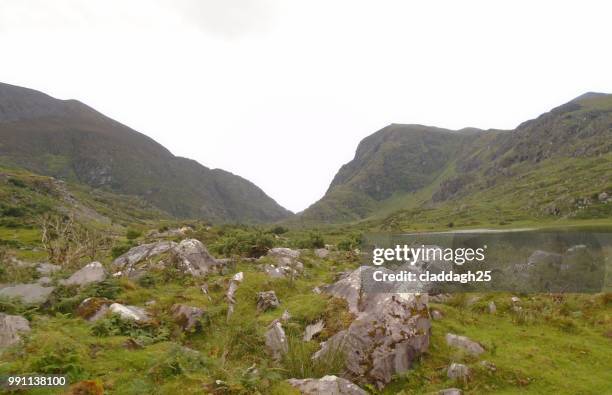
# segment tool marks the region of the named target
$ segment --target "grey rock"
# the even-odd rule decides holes
[[[171,312],[174,319],[182,328],[184,330],[189,332],[194,331],[201,329],[201,320],[205,314],[204,310],[196,307],[180,304],[176,304],[171,307]]]
[[[431,326],[428,311],[426,294],[376,294],[368,295],[362,310],[358,311],[358,316],[351,324],[348,329],[337,333],[321,345],[321,349],[315,353],[314,358],[321,358],[330,353],[344,353],[346,357],[346,367],[348,375],[355,380],[366,383],[373,383],[380,389],[390,382],[393,376],[407,371],[418,357],[428,349]]]
[[[312,340],[312,338],[321,332],[325,327],[323,320],[319,320],[313,324],[306,326],[304,335],[303,339],[304,341],[308,341]]]
[[[451,363],[447,370],[447,377],[451,379],[466,379],[469,375],[470,371],[468,367],[466,365],[455,363]]]
[[[36,269],[39,274],[44,275],[48,275],[56,272],[60,270],[61,270],[61,266],[48,263],[40,263]]]
[[[608,200],[609,196],[608,193],[604,192],[603,192],[598,195],[598,199],[600,202],[604,202]]]
[[[324,248],[319,248],[314,250],[314,253],[317,257],[322,259],[327,258],[330,252],[328,249]]]
[[[462,395],[463,393],[464,392],[460,389],[454,388],[448,388],[446,389],[440,390],[438,393],[438,395]]]
[[[94,322],[104,317],[109,310],[109,306],[113,303],[110,299],[95,297],[91,297],[84,300],[77,308],[76,313],[79,317],[86,319],[87,321]]]
[[[278,248],[273,248],[268,251],[267,254],[269,256],[279,258],[283,258],[298,259],[300,255],[300,251],[288,248],[276,247]]]
[[[280,303],[274,291],[265,291],[263,292],[258,292],[257,297],[257,310],[262,312],[274,309],[278,307]]]
[[[119,315],[122,319],[129,320],[137,321],[139,322],[148,321],[150,318],[148,314],[145,309],[136,306],[124,305],[118,303],[114,303],[109,306],[109,312]]]
[[[240,285],[244,278],[243,272],[239,272],[234,275],[229,284],[228,290],[226,296],[228,303],[228,309],[226,317],[226,321],[229,321],[233,313],[236,302],[235,297],[235,293]]]
[[[100,282],[106,279],[108,275],[106,271],[100,262],[91,262],[85,266],[81,269],[71,275],[68,279],[60,281],[61,284],[69,286],[72,285],[77,285],[82,286],[93,283]]]
[[[298,389],[302,394],[309,395],[367,395],[367,392],[362,389],[348,380],[331,375],[327,375],[319,379],[307,378],[309,379],[289,379],[288,381],[290,385]]]
[[[265,335],[265,342],[267,350],[271,354],[274,359],[279,360],[283,357],[282,356],[288,352],[288,343],[287,338],[283,329],[281,322],[278,320],[274,320],[270,325]]]
[[[361,273],[366,268],[362,266],[349,274],[343,277],[336,282],[324,288],[324,291],[332,296],[345,299],[348,303],[349,311],[355,314],[360,312],[359,306],[361,294]]]
[[[431,310],[431,316],[433,320],[441,320],[443,318],[443,314],[438,310]]]
[[[185,272],[197,276],[206,274],[223,266],[223,263],[219,262],[211,255],[203,244],[199,240],[193,239],[185,239],[172,249],[177,256],[180,264]]]
[[[497,310],[497,309],[496,305],[494,301],[491,301],[488,305],[488,310],[490,314],[495,314]]]
[[[481,354],[486,350],[480,344],[464,336],[460,336],[452,333],[446,333],[446,342],[449,346],[461,349],[470,354],[476,356]]]
[[[17,284],[5,287],[0,290],[0,297],[11,298],[15,298],[26,304],[41,304],[47,301],[51,293],[54,291],[55,287],[45,287],[37,283],[33,283],[31,284]]]
[[[285,310],[281,316],[281,321],[285,323],[289,321],[291,319],[291,315],[288,310]]]
[[[44,286],[48,286],[51,285],[52,281],[51,278],[44,276],[46,277],[40,277],[37,281],[37,283]]]
[[[6,348],[21,342],[21,334],[29,332],[30,328],[28,320],[20,316],[3,314],[5,313],[0,313],[0,351]]]
[[[132,248],[128,251],[114,260],[113,265],[120,269],[129,269],[129,267],[144,260],[167,252],[176,246],[177,246],[177,243],[170,241],[161,241],[156,243],[143,244]]]

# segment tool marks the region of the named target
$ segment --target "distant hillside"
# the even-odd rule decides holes
[[[254,184],[240,177],[219,169],[210,169],[192,160],[177,157],[155,141],[99,113],[78,101],[71,100],[63,101],[33,90],[0,83],[0,164],[22,167],[37,173],[77,182],[118,193],[139,196],[174,216],[200,218],[220,222],[272,222],[288,217],[291,213],[279,205]]]
[[[413,223],[428,224],[470,225],[513,222],[544,217],[559,218],[568,217],[600,218],[612,213],[605,197],[612,192],[612,95],[588,93],[521,125],[512,131],[467,129],[454,131],[418,125],[391,125],[364,139],[359,145],[354,159],[339,170],[324,197],[301,214],[302,221],[336,223],[368,219],[377,221],[387,228],[406,227]],[[461,220],[453,224],[453,218]]]

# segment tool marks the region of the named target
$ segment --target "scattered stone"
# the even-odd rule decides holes
[[[105,316],[108,311],[110,306],[113,302],[110,299],[95,297],[91,297],[84,300],[78,307],[76,311],[76,315],[85,319],[88,321],[93,322]]]
[[[281,356],[288,352],[288,344],[286,336],[281,323],[279,320],[274,320],[270,325],[265,335],[265,343],[268,350],[271,354],[274,359],[279,360],[283,357]]]
[[[123,344],[123,347],[129,350],[135,350],[144,348],[144,344],[141,342],[137,340],[132,338],[128,338]]]
[[[447,370],[447,377],[451,379],[461,379],[463,380],[468,378],[470,373],[469,369],[466,365],[455,363],[451,363]]]
[[[274,291],[266,291],[262,292],[258,292],[257,297],[257,309],[259,312],[263,312],[277,308],[280,304],[280,303]]]
[[[61,266],[48,263],[40,263],[36,269],[39,274],[44,275],[49,275],[58,271],[61,270]]]
[[[28,320],[20,316],[3,314],[5,313],[0,313],[0,352],[4,349],[20,342],[22,333],[30,332],[30,328]]]
[[[443,318],[443,314],[438,310],[431,310],[431,316],[433,320],[441,320]]]
[[[317,295],[322,293],[322,289],[321,291],[320,287],[316,286],[318,287],[313,288],[313,293],[317,294]]]
[[[267,254],[269,256],[279,258],[283,258],[298,259],[300,255],[300,251],[288,248],[276,247],[278,248],[273,248],[268,251]]]
[[[488,310],[490,314],[495,314],[497,310],[497,309],[496,305],[494,301],[491,301],[488,305]]]
[[[139,322],[148,321],[150,317],[144,309],[136,306],[123,305],[118,303],[114,303],[110,305],[109,310],[111,312],[117,314],[122,318],[126,320],[131,320]]]
[[[367,395],[367,392],[351,382],[345,379],[333,375],[329,375],[318,379],[308,378],[310,379],[289,379],[288,381],[290,385],[298,389],[302,394],[309,395]]]
[[[497,369],[495,364],[491,362],[484,360],[480,362],[480,365],[486,369],[492,372],[495,372]]]
[[[206,314],[204,310],[196,307],[179,304],[172,305],[171,312],[173,317],[176,322],[181,326],[183,330],[190,332],[200,330],[202,326],[201,319]]]
[[[452,333],[446,333],[446,342],[449,346],[459,348],[463,350],[472,355],[478,355],[482,354],[485,350],[480,344],[464,336],[460,336]]]
[[[430,297],[430,301],[434,303],[444,303],[453,297],[449,294],[437,294],[435,295],[431,295]]]
[[[317,248],[319,249],[315,249],[314,252],[317,257],[322,259],[326,258],[329,254],[329,250],[325,248]]]
[[[517,304],[521,302],[521,299],[519,297],[513,296],[512,298],[511,296],[511,301],[513,304]]]
[[[280,278],[288,276],[298,276],[303,270],[303,264],[297,260],[300,255],[300,251],[287,248],[274,248],[268,251],[267,256],[275,259],[276,263],[274,264],[267,264],[263,266],[263,271],[271,277],[274,278]]]
[[[608,193],[604,192],[603,192],[598,195],[598,199],[600,202],[604,202],[608,200],[609,196]]]
[[[244,276],[243,272],[237,272],[233,277],[230,282],[227,293],[226,292],[226,297],[228,301],[228,309],[226,319],[227,322],[233,313],[236,302],[235,298],[235,294],[240,284],[244,280]]]
[[[51,278],[44,276],[45,277],[40,277],[37,281],[37,283],[43,286],[50,286],[52,282]]]
[[[74,273],[68,279],[60,281],[61,284],[69,286],[72,285],[76,285],[83,286],[92,283],[100,282],[106,279],[107,275],[106,271],[100,262],[91,262],[85,266],[81,269]]]
[[[312,340],[312,338],[321,332],[322,332],[325,327],[324,320],[320,320],[315,323],[307,326],[305,329],[305,333],[303,339],[304,341],[308,341]]]
[[[124,268],[129,269],[134,265],[144,260],[161,254],[167,252],[177,246],[177,243],[170,241],[161,241],[155,243],[143,244],[132,248],[128,251],[114,260],[113,265],[119,268],[124,269]]]
[[[449,389],[444,389],[439,391],[438,394],[439,395],[462,395],[463,393],[461,389],[453,388],[447,388]]]
[[[291,319],[291,315],[288,310],[285,310],[281,316],[281,321],[285,323],[289,321]]]
[[[0,289],[0,297],[17,299],[26,304],[41,304],[47,301],[50,295],[54,291],[55,287],[45,287],[37,283],[33,283],[31,284],[14,284]]]

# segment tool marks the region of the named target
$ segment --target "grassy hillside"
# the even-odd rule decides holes
[[[206,168],[195,161],[174,156],[168,150],[151,139],[115,121],[76,101],[61,101],[38,92],[23,88],[0,84],[0,164],[22,167],[31,171],[117,193],[139,196],[163,210],[178,217],[200,218],[220,222],[272,222],[292,215],[248,180],[222,170]]]

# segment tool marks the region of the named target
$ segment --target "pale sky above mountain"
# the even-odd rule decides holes
[[[223,168],[253,181],[282,205],[297,212],[322,197],[338,168],[352,158],[359,140],[390,123],[418,123],[456,129],[468,126],[484,128],[511,128],[587,91],[612,92],[612,54],[610,50],[612,3],[606,1],[417,1],[161,0],[1,0],[0,5],[0,81],[37,89],[62,99],[75,98],[157,140],[177,155],[192,158],[207,166]]]

